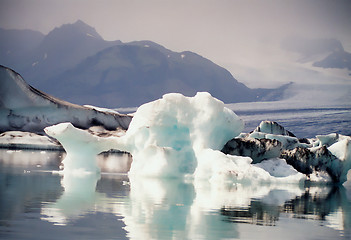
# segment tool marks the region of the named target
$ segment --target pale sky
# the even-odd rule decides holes
[[[346,81],[343,71],[318,72],[317,77],[315,72],[320,70],[302,68],[291,63],[292,58],[296,57],[281,50],[279,41],[288,36],[303,36],[309,38],[335,38],[340,40],[347,51],[351,52],[351,1],[345,0],[235,0],[94,0],[0,0],[0,27],[10,29],[34,29],[46,34],[54,28],[66,23],[73,23],[79,19],[94,27],[99,34],[106,40],[120,40],[124,42],[139,40],[150,40],[160,44],[174,51],[193,51],[228,69],[235,78],[251,87],[269,87],[291,81],[304,81],[303,78],[315,78],[312,82],[329,75],[334,76],[341,76],[340,81]]]

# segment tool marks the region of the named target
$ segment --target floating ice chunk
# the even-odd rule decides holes
[[[325,135],[318,135],[315,137],[319,140],[318,143],[321,146],[325,145],[329,146],[333,144],[338,141],[339,137],[339,134],[335,133],[331,133],[333,134]]]
[[[277,123],[276,122],[268,121],[262,121],[258,127],[251,133],[247,135],[242,134],[241,136],[247,138],[263,139],[267,139],[276,140],[282,143],[282,148],[285,149],[293,149],[296,147],[308,147],[311,145],[309,144],[304,142],[300,142],[298,138],[296,138],[294,134],[288,131],[283,127]]]
[[[103,144],[99,139],[102,139],[83,130],[76,128],[70,123],[64,123],[56,125],[44,129],[47,134],[55,138],[60,142],[67,153],[66,157],[62,162],[64,166],[64,173],[75,173],[79,174],[83,172],[99,172],[100,170],[97,164],[96,155],[103,151],[113,148],[111,144],[111,138],[104,138]]]
[[[343,135],[336,133],[330,133],[332,134],[324,135],[317,135],[313,145],[319,147],[324,145],[328,147],[338,142],[346,139],[350,139],[350,137],[348,136]]]
[[[345,137],[344,139],[340,141],[335,143],[328,148],[328,150],[342,162],[342,168],[339,170],[341,171],[340,182],[344,182],[347,181],[347,176],[348,172],[351,168],[351,137]],[[333,170],[339,166],[335,164],[330,167],[334,169]]]
[[[258,127],[253,131],[255,132],[259,132],[271,134],[278,135],[290,136],[295,137],[295,135],[288,131],[283,127],[276,122],[270,121],[262,121]]]
[[[271,176],[278,177],[286,177],[296,175],[301,175],[295,177],[299,177],[303,178],[303,175],[296,170],[290,165],[288,165],[284,159],[280,159],[276,158],[278,159],[271,159],[263,161],[260,163],[256,164],[257,167],[260,167],[270,173]]]
[[[335,143],[328,148],[328,150],[341,160],[347,162],[351,161],[351,138],[349,137]]]
[[[324,145],[320,147],[304,148],[298,147],[292,150],[286,150],[281,153],[281,157],[287,160],[287,162],[300,172],[310,176],[310,180],[315,181],[326,181],[331,179],[335,182],[342,183],[347,180],[347,173],[351,166],[350,151],[351,153],[350,142],[350,138],[348,137],[344,139],[335,143],[328,148]]]

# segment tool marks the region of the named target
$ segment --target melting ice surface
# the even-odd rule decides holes
[[[212,182],[223,183],[229,181],[247,181],[251,180],[265,182],[297,182],[305,179],[305,175],[299,173],[282,160],[275,169],[280,169],[280,173],[273,176],[267,170],[267,164],[255,165],[251,164],[252,159],[248,157],[226,155],[219,151],[227,141],[239,135],[243,128],[243,123],[234,112],[225,107],[224,103],[214,98],[208,93],[203,92],[191,97],[186,97],[180,94],[167,94],[161,99],[142,105],[135,114],[125,136],[119,137],[100,138],[75,128],[69,123],[58,124],[45,129],[47,134],[59,140],[67,152],[67,156],[64,160],[64,172],[99,171],[96,165],[95,155],[103,151],[114,149],[130,152],[134,156],[129,175],[160,177],[190,177],[197,181],[203,179]]]

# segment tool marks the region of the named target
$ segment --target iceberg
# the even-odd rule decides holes
[[[195,173],[196,168],[200,150],[209,148],[219,150],[230,139],[239,134],[243,127],[242,121],[230,110],[224,107],[224,103],[214,98],[208,93],[199,93],[194,97],[186,97],[180,94],[167,94],[161,99],[143,105],[139,107],[133,118],[125,135],[121,137],[109,137],[105,138],[94,136],[74,127],[71,123],[64,123],[45,128],[47,134],[59,140],[67,152],[67,156],[65,160],[65,169],[76,169],[80,166],[89,165],[88,170],[96,169],[93,163],[93,156],[102,151],[113,149],[129,152],[133,155],[133,162],[129,173],[150,176],[169,176],[177,177]],[[68,162],[75,162],[78,164],[71,167]],[[85,162],[79,163],[80,159]],[[91,159],[89,161],[83,159]]]
[[[45,132],[50,136],[58,139],[67,152],[67,156],[64,160],[64,172],[89,171],[95,172],[99,170],[94,161],[94,156],[100,152],[112,149],[116,149],[132,153],[133,161],[129,172],[129,176],[171,177],[192,178],[199,180],[205,179],[211,182],[243,181],[259,180],[263,181],[300,181],[304,179],[304,175],[297,172],[288,176],[275,177],[261,167],[252,164],[252,159],[248,157],[227,155],[220,151],[229,140],[239,135],[243,128],[243,123],[234,112],[225,107],[224,103],[205,92],[201,92],[192,97],[186,97],[180,94],[173,93],[164,95],[163,98],[143,105],[139,107],[133,118],[125,135],[120,137],[113,136],[105,138],[95,136],[74,127],[69,123],[63,123],[45,128]],[[283,160],[280,164],[287,164]]]
[[[70,123],[63,123],[45,128],[45,132],[59,141],[68,153],[63,162],[65,172],[99,172],[99,168],[96,163],[95,156],[103,151],[114,149],[131,153],[133,159],[129,173],[130,177],[148,176],[146,177],[189,178],[196,180],[207,180],[212,183],[241,182],[259,181],[264,182],[280,182],[323,181],[346,182],[348,171],[351,167],[351,150],[350,145],[351,137],[338,135],[319,136],[315,139],[298,139],[291,133],[275,122],[263,121],[255,131],[249,134],[241,133],[243,126],[242,120],[232,111],[225,107],[224,103],[205,92],[199,92],[193,97],[188,97],[175,93],[166,94],[160,99],[143,105],[138,108],[125,135],[117,136],[100,137],[76,128]]]
[[[20,75],[14,71],[10,69],[0,65],[0,80],[1,84],[0,93],[0,132],[13,131],[20,131],[44,134],[43,129],[48,126],[64,122],[70,122],[75,126],[80,128],[87,129],[92,126],[102,126],[109,130],[114,130],[118,128],[127,129],[132,117],[131,116],[109,111],[105,111],[102,109],[90,107],[86,107],[70,103],[53,97],[34,88],[26,83]]]
[[[276,158],[285,159],[287,163],[299,172],[305,174],[308,180],[315,181],[331,181],[339,183],[344,183],[347,179],[347,174],[350,168],[351,160],[350,155],[351,151],[349,145],[350,145],[351,137],[334,133],[327,135],[318,135],[313,139],[298,139],[290,132],[286,130],[276,122],[267,121],[263,121],[252,133],[248,134],[243,133],[231,140],[223,147],[222,152],[233,155],[247,156],[253,159],[253,163],[263,163],[270,159]]]
[[[295,135],[289,131],[285,130],[284,127],[280,126],[278,123],[271,121],[262,121],[258,127],[253,131],[256,132],[261,132],[271,134],[288,136],[295,137]]]

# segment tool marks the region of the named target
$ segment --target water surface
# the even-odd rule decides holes
[[[100,175],[93,174],[81,177],[71,177],[54,174],[59,168],[62,153],[54,152],[11,151],[0,150],[0,239],[7,239],[283,239],[349,239],[351,235],[351,199],[350,189],[340,186],[314,186],[290,184],[283,185],[239,184],[215,187],[206,182],[194,182],[175,179],[128,179],[125,167],[129,165],[130,156],[121,154],[112,156],[114,162],[120,162],[113,167],[106,158],[100,157],[100,165],[106,169],[111,168],[114,172],[105,171]]]

